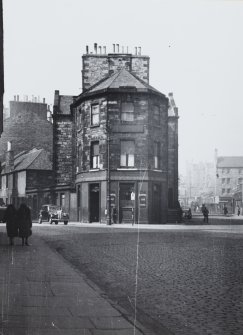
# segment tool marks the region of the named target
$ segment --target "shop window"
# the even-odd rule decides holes
[[[91,169],[98,169],[99,167],[99,162],[100,164],[99,159],[100,161],[99,152],[99,142],[97,141],[91,143],[91,159],[90,161],[91,165]]]
[[[120,162],[120,166],[123,167],[134,167],[134,159],[135,149],[135,145],[134,141],[130,141],[126,140],[127,141],[121,141],[121,149]]]
[[[96,105],[92,105],[91,108],[91,124],[92,126],[96,126],[99,125],[100,119],[99,110],[99,106],[97,103]]]
[[[154,142],[154,168],[156,169],[160,169],[160,143],[158,142]]]
[[[122,102],[121,107],[121,120],[124,121],[133,121],[134,119],[134,104],[130,102]]]

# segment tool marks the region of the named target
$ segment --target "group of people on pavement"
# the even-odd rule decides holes
[[[14,238],[19,236],[22,240],[22,246],[27,245],[25,246],[29,246],[28,239],[32,234],[32,224],[31,213],[30,209],[26,204],[22,203],[19,208],[19,209],[16,210],[15,206],[12,204],[8,205],[5,213],[3,218],[3,222],[6,222],[6,227],[7,233],[9,240],[10,245],[14,245]]]

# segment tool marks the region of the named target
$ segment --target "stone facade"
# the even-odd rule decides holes
[[[10,101],[10,116],[4,120],[4,130],[0,139],[0,157],[3,161],[7,147],[7,143],[9,140],[12,144],[12,148],[15,154],[19,153],[26,150],[30,150],[33,148],[42,148],[52,154],[53,142],[53,134],[52,123],[47,120],[48,107],[46,103],[19,101]]]
[[[93,55],[87,54],[83,56],[83,93],[75,99],[72,109],[76,126],[75,134],[76,144],[76,180],[78,215],[78,220],[82,222],[111,222],[115,219],[113,214],[115,209],[117,222],[164,223],[168,221],[168,191],[171,190],[171,197],[170,208],[176,208],[178,201],[178,111],[176,107],[171,105],[169,114],[169,100],[163,94],[149,86],[149,58],[145,56],[132,56],[128,54]],[[123,166],[121,146],[124,142],[131,143],[134,151],[130,156],[133,161],[131,166]],[[133,105],[132,119],[124,120],[121,113],[123,104]],[[92,125],[93,105],[99,111],[98,122]],[[98,159],[98,164],[93,167],[93,159]],[[92,149],[95,144],[96,149]]]
[[[60,95],[59,91],[55,91],[53,113],[53,160],[54,182],[54,190],[53,188],[54,196],[53,203],[60,205],[68,212],[70,213],[70,220],[76,220],[76,207],[75,174],[75,167],[76,153],[74,137],[74,133],[76,126],[70,108],[70,106],[74,100],[74,96]]]

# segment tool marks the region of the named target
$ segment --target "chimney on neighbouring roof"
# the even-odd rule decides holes
[[[119,44],[115,44],[117,45],[117,51],[119,54]]]
[[[113,44],[113,53],[115,53],[115,44]]]
[[[89,54],[89,47],[90,46],[86,45],[86,54]]]
[[[106,54],[106,46],[103,46],[104,54]]]
[[[5,157],[6,169],[5,169],[7,173],[13,171],[14,169],[14,153],[12,149],[11,148],[11,142],[8,141],[7,144],[7,149]]]
[[[97,43],[94,43],[94,50],[97,55]]]

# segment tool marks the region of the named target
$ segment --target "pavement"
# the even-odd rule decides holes
[[[0,335],[53,335],[57,334],[74,335],[133,335],[152,334],[136,321],[125,318],[121,310],[116,309],[102,294],[102,293],[94,284],[90,283],[62,257],[56,252],[50,249],[46,243],[39,237],[31,236],[31,246],[22,247],[20,239],[16,239],[14,247],[9,246],[5,231],[5,225],[0,225],[0,286],[1,306]]]

